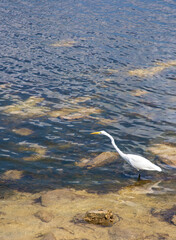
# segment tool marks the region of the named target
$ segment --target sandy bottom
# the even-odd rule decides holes
[[[176,202],[176,197],[172,191],[167,193],[159,186],[159,182],[153,182],[141,181],[140,183],[124,188],[117,192],[109,193],[105,194],[89,193],[85,191],[77,191],[73,189],[60,189],[32,194],[30,193],[23,193],[15,190],[9,195],[0,200],[0,240],[37,240],[44,239],[45,233],[52,233],[57,240],[68,240],[79,239],[90,240],[97,239],[101,240],[108,239],[112,240],[121,239],[139,240],[142,239],[148,240],[163,239],[167,239],[171,240],[175,239],[176,233],[176,212],[172,211]],[[84,221],[84,217],[87,211],[101,209],[112,210],[115,221],[113,225],[108,227],[104,227],[100,225],[91,224]],[[47,238],[52,240],[53,238]]]

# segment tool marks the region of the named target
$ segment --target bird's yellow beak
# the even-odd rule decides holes
[[[101,134],[101,132],[92,132],[94,133],[90,133],[93,134]]]

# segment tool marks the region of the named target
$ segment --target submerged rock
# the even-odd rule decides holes
[[[144,69],[139,69],[131,70],[129,71],[129,75],[133,76],[144,77],[152,76],[159,73],[160,72],[166,68],[165,66],[155,66],[157,67],[152,67]]]
[[[152,152],[153,154],[157,155],[161,158],[163,162],[170,165],[174,167],[176,167],[176,148],[175,146],[163,143],[159,144],[156,144],[148,148],[148,150]]]
[[[176,213],[175,213],[172,218],[171,221],[175,226],[176,224]]]
[[[46,222],[47,223],[51,221],[54,217],[52,213],[49,212],[44,210],[41,210],[37,212],[33,215],[38,218],[43,222]]]
[[[61,40],[63,41],[59,41],[52,44],[49,46],[58,47],[70,47],[74,46],[77,42],[72,40]]]
[[[53,233],[50,232],[50,233],[45,234],[42,238],[41,240],[56,240],[56,238]]]
[[[19,149],[21,151],[33,152],[33,154],[31,154],[31,155],[27,157],[23,157],[23,160],[28,161],[37,161],[41,159],[42,158],[44,158],[47,151],[46,147],[41,146],[37,144],[22,144]]]
[[[110,119],[99,117],[92,117],[92,119],[97,121],[98,124],[104,125],[108,125],[113,123],[117,123],[118,120],[114,118],[115,119]]]
[[[172,208],[159,211],[155,211],[153,208],[151,212],[153,216],[158,217],[162,220],[168,222],[168,223],[176,225],[176,205],[175,206],[174,204]]]
[[[117,69],[113,69],[107,68],[109,69],[104,69],[102,70],[105,75],[111,75],[116,74],[120,71]]]
[[[84,159],[86,158],[81,159],[81,161],[76,163],[77,166],[82,167],[86,167],[90,169],[93,168],[103,166],[107,164],[109,164],[117,160],[119,157],[118,153],[114,152],[103,152],[93,159]]]
[[[132,76],[145,77],[152,76],[159,73],[165,69],[173,66],[176,66],[176,60],[172,60],[172,61],[165,62],[165,63],[163,62],[157,63],[157,66],[145,68],[146,69],[139,69],[131,70],[127,73],[130,73],[128,74]]]
[[[30,96],[26,101],[19,100],[16,104],[14,104],[4,107],[4,111],[5,113],[15,115],[15,116],[24,118],[37,117],[45,116],[49,110],[49,108],[41,106],[38,106],[38,104],[42,102],[45,99],[41,98],[38,98],[34,96]]]
[[[13,129],[12,131],[16,133],[17,134],[24,136],[27,136],[33,133],[33,131],[27,128],[21,128],[17,129]]]
[[[15,170],[10,170],[6,171],[6,172],[2,174],[0,178],[4,180],[18,180],[22,178],[23,176],[23,171]]]
[[[99,114],[103,111],[97,108],[91,107],[75,107],[75,106],[71,108],[62,108],[58,110],[56,110],[49,112],[49,115],[52,117],[60,117],[61,119],[70,120],[76,120],[82,118],[91,118],[92,113],[93,114]]]
[[[85,102],[91,100],[91,97],[89,96],[82,96],[84,97],[79,97],[68,99],[67,103],[68,102],[70,104],[77,104]]]
[[[132,97],[133,96],[138,96],[136,97],[141,96],[142,96],[148,93],[147,91],[141,89],[137,89],[132,91],[131,92]]]
[[[41,204],[42,206],[46,206],[46,207],[57,203],[57,201],[62,200],[72,201],[81,197],[83,197],[77,194],[76,195],[76,191],[72,189],[56,189],[58,190],[49,191],[43,194],[40,199],[41,199]]]
[[[100,209],[102,210],[96,210],[88,211],[85,216],[84,219],[86,221],[90,223],[103,225],[106,226],[112,225],[114,221],[114,219],[112,211],[108,210],[104,210]]]
[[[175,193],[162,195],[151,195],[141,192],[149,182],[139,185],[131,184],[131,187],[123,187],[120,192],[116,189],[115,191],[102,194],[87,192],[83,190],[61,189],[47,192],[33,193],[14,191],[13,197],[0,199],[0,211],[4,211],[0,217],[0,239],[9,240],[17,240],[21,239],[30,240],[38,239],[42,240],[83,240],[81,239],[91,240],[96,239],[107,240],[156,240],[160,239],[165,240],[171,240],[175,239],[175,225],[162,220],[151,213],[151,209],[156,209],[155,212],[166,211],[172,208],[172,214],[169,219],[174,223],[175,219],[173,212],[173,206],[176,201],[176,197]],[[91,213],[90,209],[101,209],[112,210],[113,214],[113,219],[110,212],[106,217],[104,213],[105,222],[108,217],[114,222],[107,227],[102,227],[96,224],[88,224],[84,219],[86,212]],[[40,210],[45,210],[49,213],[52,213],[56,216],[48,223],[42,222],[33,215]],[[45,196],[42,201],[47,200],[45,208],[40,206],[39,201],[35,201],[42,196]],[[87,214],[89,219],[93,219],[92,215]],[[151,179],[150,183],[153,187],[153,182]],[[163,183],[165,186],[166,182],[164,179]],[[120,221],[116,221],[118,216]],[[175,187],[174,182],[172,187]],[[56,195],[58,197],[51,197]]]

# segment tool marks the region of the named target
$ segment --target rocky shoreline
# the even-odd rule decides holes
[[[15,190],[9,195],[0,199],[0,240],[53,240],[69,240],[84,239],[91,240],[95,239],[110,240],[118,239],[123,240],[127,239],[132,240],[143,239],[147,240],[164,239],[173,240],[175,235],[176,227],[176,210],[175,206],[176,198],[175,194],[160,187],[160,182],[142,181],[131,186],[123,188],[119,191],[111,193],[105,194],[89,193],[84,190],[78,191],[74,189],[66,188],[40,192],[34,194],[22,192]],[[104,226],[102,219],[112,221],[112,224]],[[96,220],[93,223],[92,219]]]

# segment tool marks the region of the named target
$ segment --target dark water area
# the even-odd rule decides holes
[[[11,181],[3,182],[2,187],[16,188],[26,191],[38,191],[42,189],[55,188],[66,186],[93,191],[111,191],[135,183],[138,173],[123,161],[91,170],[83,169],[75,166],[75,162],[79,162],[82,158],[89,158],[105,151],[115,151],[106,136],[93,136],[89,134],[94,131],[105,130],[113,135],[119,148],[126,153],[137,153],[150,159],[164,169],[163,173],[142,172],[142,176],[146,180],[160,181],[162,186],[176,191],[175,185],[176,177],[175,169],[168,167],[160,161],[158,157],[147,150],[152,144],[164,142],[176,145],[176,27],[176,2],[171,0],[156,1],[152,0],[148,1],[117,1],[113,0],[95,1],[59,1],[55,0],[31,1],[26,0],[12,1],[2,0],[0,4],[0,44],[1,48],[0,55],[0,129],[1,133],[0,148],[0,175],[9,170],[17,170],[24,171],[23,177],[15,182]],[[149,69],[149,73],[142,76],[129,73],[135,69]],[[75,108],[81,109],[82,113],[76,117],[68,114],[69,109],[75,112]],[[31,134],[17,134],[16,129],[26,128],[31,130]],[[62,115],[53,115],[53,111],[63,110]],[[138,96],[134,94],[137,88],[141,91]],[[175,63],[169,64],[173,60]]]

